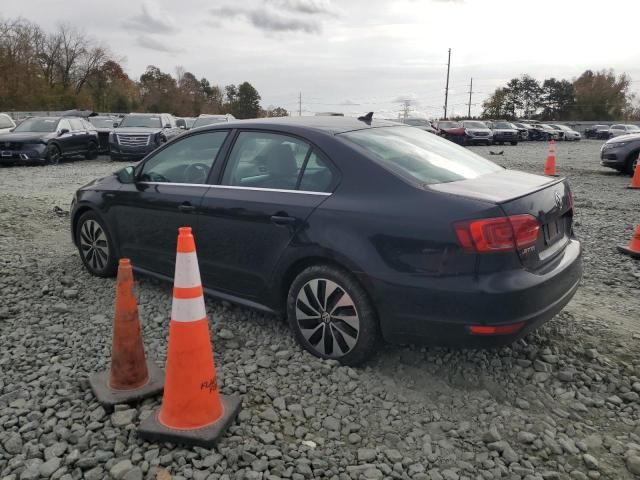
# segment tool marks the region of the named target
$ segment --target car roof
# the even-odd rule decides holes
[[[336,134],[350,131],[389,126],[403,126],[409,128],[408,126],[398,122],[385,120],[379,120],[373,119],[370,124],[353,117],[323,116],[304,116],[302,117],[282,117],[258,119],[246,120],[233,120],[227,123],[210,125],[202,128],[216,129],[233,127],[238,128],[255,128],[274,129],[286,131],[289,128],[299,128],[316,130],[331,134]]]

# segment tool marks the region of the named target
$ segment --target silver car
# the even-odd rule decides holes
[[[627,124],[614,124],[609,129],[609,138],[612,138],[633,133],[640,133],[640,127],[635,125]]]

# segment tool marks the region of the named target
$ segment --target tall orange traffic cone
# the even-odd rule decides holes
[[[120,259],[117,276],[115,306],[115,314],[113,328],[111,368],[107,371],[96,373],[89,378],[91,387],[99,402],[104,406],[109,408],[116,404],[134,402],[155,395],[163,390],[163,371],[152,362],[146,362],[136,300],[133,289],[133,276],[132,267],[129,259]]]
[[[241,404],[241,398],[221,395],[218,389],[207,318],[194,240],[190,227],[181,227],[179,230],[166,370],[166,383],[164,391],[162,406],[143,421],[138,430],[139,436],[146,440],[196,445],[209,448],[215,444],[238,415]]]
[[[640,258],[640,225],[637,225],[635,231],[629,244],[627,247],[623,246],[618,246],[617,248],[620,252],[631,256],[634,258]]]
[[[640,189],[640,153],[638,157],[638,158],[632,179],[631,184],[626,188],[633,189]]]
[[[555,140],[551,139],[549,143],[549,148],[544,169],[544,175],[549,176],[558,176],[556,172],[556,145]]]

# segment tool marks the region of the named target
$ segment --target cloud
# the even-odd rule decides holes
[[[123,24],[127,29],[150,33],[175,33],[178,29],[170,16],[161,11],[157,5],[146,2],[142,4],[142,12],[124,21]]]
[[[290,11],[299,13],[312,15],[316,14],[337,15],[329,0],[265,0],[269,3]]]
[[[152,50],[168,53],[176,53],[181,51],[181,49],[173,47],[162,42],[148,35],[141,35],[136,38],[136,44],[142,47]]]
[[[267,8],[260,8],[246,9],[241,7],[221,6],[210,10],[211,14],[219,18],[241,18],[247,21],[255,27],[261,30],[273,32],[292,32],[317,33],[321,32],[321,26],[319,22],[312,19],[295,17],[277,13]]]

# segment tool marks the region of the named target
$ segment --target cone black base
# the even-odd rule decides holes
[[[157,443],[166,442],[177,444],[210,448],[216,445],[229,427],[235,420],[241,408],[242,401],[240,397],[220,395],[224,411],[223,416],[213,424],[205,427],[191,430],[178,430],[167,427],[161,424],[158,419],[159,409],[154,410],[146,419],[142,421],[138,429],[138,436],[143,439],[148,441]]]
[[[640,186],[630,186],[632,185],[625,187],[628,189],[640,189]]]
[[[96,373],[90,376],[89,381],[93,392],[101,405],[106,408],[111,408],[118,404],[129,403],[133,403],[161,393],[164,387],[164,372],[152,362],[147,361],[147,368],[149,375],[149,381],[144,385],[135,389],[129,390],[114,390],[109,385],[110,370]]]
[[[619,252],[630,256],[633,258],[640,259],[640,252],[637,252],[627,247],[623,246],[618,246],[617,248]]]

